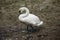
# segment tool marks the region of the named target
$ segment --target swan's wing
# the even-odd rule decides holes
[[[29,14],[28,16],[24,18],[25,22],[32,24],[38,24],[40,21],[38,17],[32,14]]]
[[[24,17],[24,22],[30,24],[34,24],[36,23],[32,20],[34,19],[30,17],[26,17],[25,19]]]
[[[33,16],[30,17],[35,21],[33,22],[39,23],[40,21],[39,17],[33,14],[29,14]]]

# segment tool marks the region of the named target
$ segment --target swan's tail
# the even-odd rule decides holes
[[[43,21],[42,21],[36,26],[39,26],[43,24]]]

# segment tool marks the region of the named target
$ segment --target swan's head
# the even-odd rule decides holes
[[[20,14],[25,13],[29,13],[29,12],[28,8],[24,7],[20,7],[22,8],[19,8],[19,12]]]

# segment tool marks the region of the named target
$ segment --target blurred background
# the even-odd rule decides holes
[[[26,39],[21,36],[26,36],[27,34],[25,33],[21,33],[21,29],[25,28],[25,25],[20,22],[18,18],[18,17],[20,14],[18,12],[19,8],[24,6],[25,7],[29,8],[30,12],[31,13],[37,15],[40,19],[44,21],[44,24],[40,27],[42,28],[38,28],[40,29],[39,32],[31,33],[30,36],[31,34],[33,38],[31,39],[34,40],[60,40],[60,0],[0,0],[0,40],[24,40]]]

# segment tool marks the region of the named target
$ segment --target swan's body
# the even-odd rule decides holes
[[[36,15],[32,14],[30,14],[28,8],[24,7],[20,8],[19,10],[21,14],[19,16],[19,20],[24,23],[28,25],[37,26],[39,26],[43,24],[43,21],[40,21],[40,20]],[[23,13],[22,13],[24,10],[27,12]]]
[[[19,17],[19,19],[20,21],[25,23],[29,25],[30,24],[33,26],[40,26],[43,22],[39,20],[40,19],[36,16],[32,14],[30,14],[23,18],[21,17],[25,14],[21,14]]]

